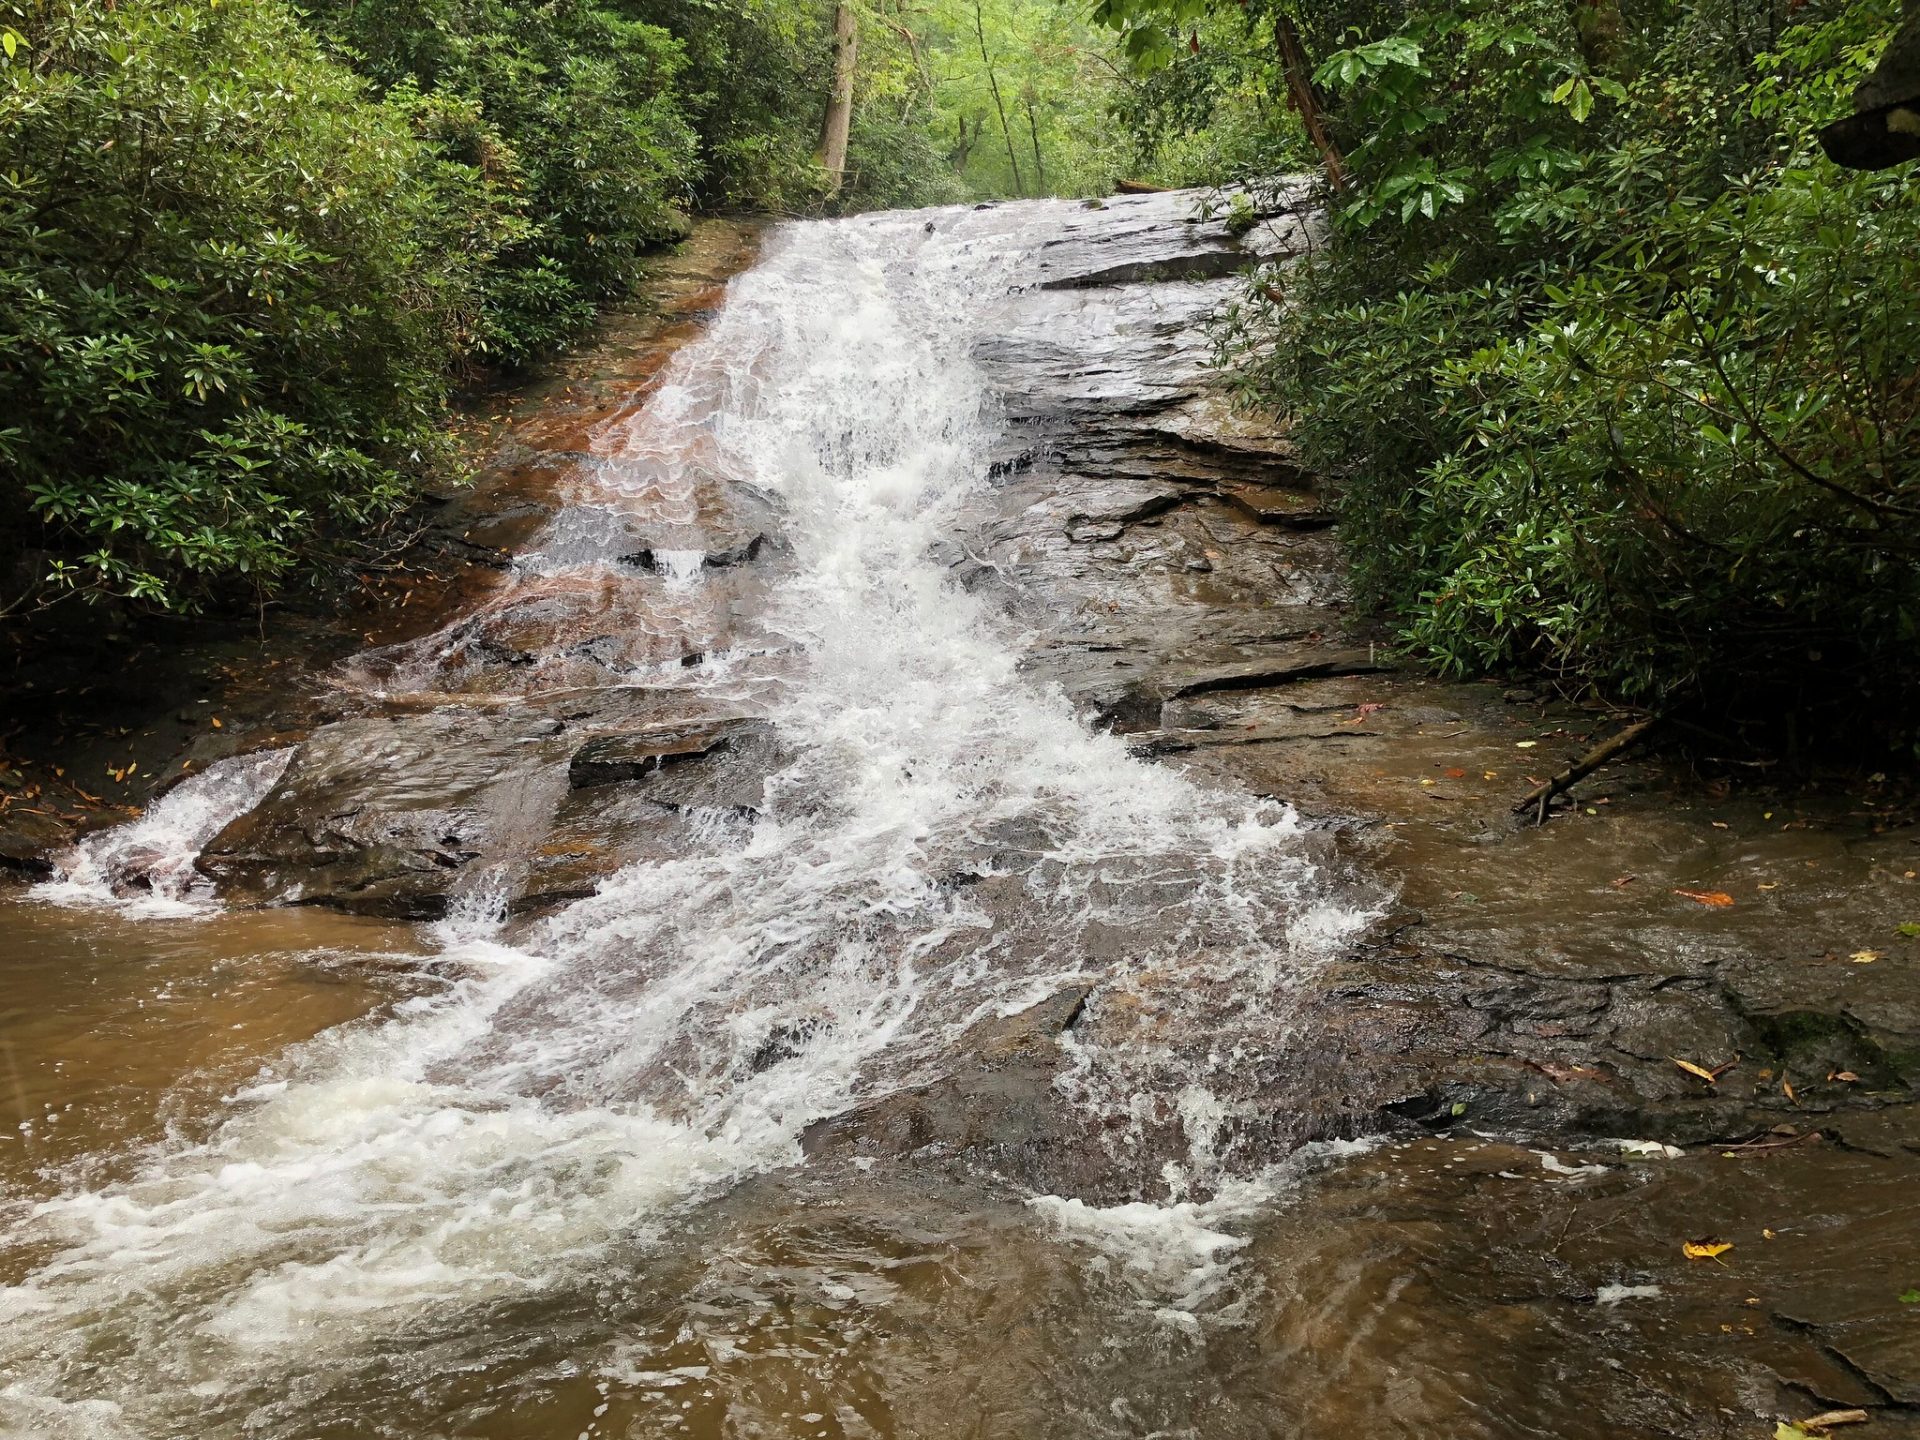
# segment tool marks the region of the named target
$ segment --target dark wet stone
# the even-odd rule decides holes
[[[484,730],[458,711],[346,721],[322,728],[306,741],[281,780],[253,811],[232,823],[208,844],[197,863],[229,903],[322,903],[361,913],[413,918],[437,916],[477,863],[510,855],[533,839],[549,819],[565,784],[565,761],[574,743],[541,715],[491,716]]]
[[[1057,289],[1216,279],[1238,273],[1263,260],[1304,246],[1307,226],[1294,215],[1276,210],[1246,235],[1234,236],[1224,218],[1197,220],[1198,199],[1192,194],[1174,194],[1112,198],[1098,215],[1066,222],[1062,237],[1047,244],[1038,263],[1040,288]]]
[[[1316,494],[1277,486],[1239,483],[1223,483],[1217,488],[1221,497],[1259,523],[1304,528],[1332,525],[1336,517]]]
[[[757,558],[769,542],[765,534],[755,534],[743,540],[737,540],[718,549],[702,550],[701,565],[705,568],[716,569],[747,563]],[[621,562],[645,571],[658,572],[665,568],[651,547],[620,556]]]
[[[713,809],[749,812],[761,807],[766,776],[786,760],[770,724],[762,720],[736,719],[685,726],[674,725],[599,738],[578,751],[569,766],[569,781],[576,790],[624,782],[634,785],[649,804],[677,810]]]
[[[1079,1019],[1092,986],[1072,985],[1016,1015],[979,1021],[957,1040],[948,1074],[929,1085],[902,1092],[810,1127],[801,1139],[809,1156],[846,1150],[865,1155],[923,1154],[1070,1194],[1074,1187],[1067,1173],[1095,1162],[1085,1152],[1083,1127],[1061,1102],[1052,1084],[1063,1060],[1058,1038]]]
[[[71,841],[73,829],[54,816],[26,813],[33,807],[17,803],[0,814],[0,869],[11,869],[34,875],[51,873],[50,852]]]
[[[1223,690],[1254,689],[1286,684],[1306,678],[1374,673],[1389,668],[1366,650],[1303,650],[1287,655],[1256,659],[1215,667],[1167,670],[1157,677],[1157,687],[1165,698],[1176,698]]]
[[[611,734],[590,741],[574,754],[569,766],[569,782],[575,789],[636,779],[731,746],[744,736],[766,730],[765,723],[746,719],[689,724],[668,724],[631,732]]]

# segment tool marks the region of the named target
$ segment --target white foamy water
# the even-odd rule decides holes
[[[230,822],[253,809],[284,773],[295,752],[283,748],[227,758],[178,783],[134,822],[94,833],[56,859],[56,877],[33,888],[34,897],[62,905],[107,905],[158,918],[204,913],[212,888],[193,866],[203,848]]]
[[[1319,1142],[1303,1146],[1287,1159],[1246,1177],[1226,1181],[1207,1200],[1135,1201],[1109,1206],[1091,1205],[1080,1199],[1049,1195],[1033,1196],[1027,1203],[1065,1238],[1097,1252],[1096,1268],[1112,1268],[1139,1297],[1139,1303],[1174,1328],[1197,1334],[1203,1317],[1239,1320],[1250,1296],[1234,1293],[1236,1262],[1249,1241],[1245,1229],[1314,1167],[1374,1150],[1378,1140]]]
[[[786,754],[752,823],[715,824],[687,855],[627,867],[589,897],[518,933],[483,904],[441,930],[452,986],[305,1046],[278,1083],[247,1092],[204,1145],[155,1149],[135,1180],[39,1205],[27,1227],[52,1255],[0,1296],[0,1375],[16,1379],[15,1403],[114,1401],[135,1434],[157,1434],[202,1399],[349,1358],[365,1336],[587,1281],[610,1251],[669,1233],[687,1207],[756,1171],[798,1163],[809,1123],[938,1072],[964,1029],[1090,978],[1123,989],[1150,976],[1233,1000],[1234,1033],[1188,1050],[1155,1049],[1142,1065],[1084,1042],[1066,1103],[1121,1116],[1178,1067],[1191,1175],[1204,1172],[1238,1055],[1283,1036],[1290,989],[1359,919],[1313,862],[1287,807],[1209,792],[1087,727],[1055,690],[1022,669],[1023,638],[928,556],[983,496],[998,415],[971,352],[1002,320],[1011,282],[1073,206],[1037,203],[989,213],[943,212],[933,234],[917,214],[785,228],[703,338],[681,352],[652,405],[605,439],[621,492],[596,497],[592,472],[572,478],[583,503],[680,505],[696,468],[770,496],[790,555],[764,625],[798,661],[769,677],[719,655],[700,671],[702,686],[751,685]],[[1061,1200],[1055,1218],[1083,1233],[1173,1228],[1179,1264],[1204,1271],[1234,1247],[1202,1212],[1082,1212]],[[671,586],[696,595],[707,581],[691,551],[658,554]],[[587,559],[599,585],[654,584]],[[1156,1161],[1140,1188],[1167,1195]]]

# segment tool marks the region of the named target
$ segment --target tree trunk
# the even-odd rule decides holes
[[[1620,74],[1624,67],[1628,38],[1627,28],[1618,0],[1572,0],[1572,20],[1582,55],[1592,73],[1609,76]]]
[[[1310,140],[1321,154],[1329,187],[1336,192],[1346,189],[1347,175],[1343,156],[1327,130],[1323,111],[1312,85],[1312,72],[1297,30],[1290,17],[1282,13],[1275,16],[1275,39],[1288,92],[1289,105],[1299,114]]]
[[[958,116],[957,142],[948,153],[948,158],[952,168],[958,172],[964,172],[974,141],[968,130],[968,117],[963,113]]]
[[[1047,190],[1041,147],[1037,130],[1037,124],[1030,95],[1022,98],[1029,126],[1036,176],[1036,193],[1045,194]]]
[[[1025,189],[1006,111],[985,36],[981,8],[981,0],[974,0],[974,15],[979,46],[998,115],[1013,176],[1015,192],[1024,195]]]
[[[833,73],[832,88],[823,126],[820,159],[829,176],[829,194],[837,194],[843,185],[850,128],[857,46],[854,12],[849,4],[839,3],[835,7]]]

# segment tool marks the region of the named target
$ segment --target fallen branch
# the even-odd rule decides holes
[[[1164,186],[1142,181],[1129,179],[1119,179],[1114,182],[1114,192],[1120,194],[1145,194],[1170,193],[1175,187]]]
[[[1531,809],[1536,813],[1536,825],[1544,825],[1550,802],[1582,779],[1635,745],[1660,723],[1661,716],[1650,716],[1631,725],[1614,736],[1596,746],[1562,772],[1535,788],[1513,806],[1514,814],[1524,814]]]

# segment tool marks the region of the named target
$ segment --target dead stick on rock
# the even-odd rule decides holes
[[[1660,723],[1661,716],[1652,716],[1636,722],[1592,749],[1565,770],[1532,790],[1513,807],[1514,813],[1523,814],[1532,808],[1536,813],[1536,824],[1544,824],[1550,802],[1584,778],[1640,741]]]

